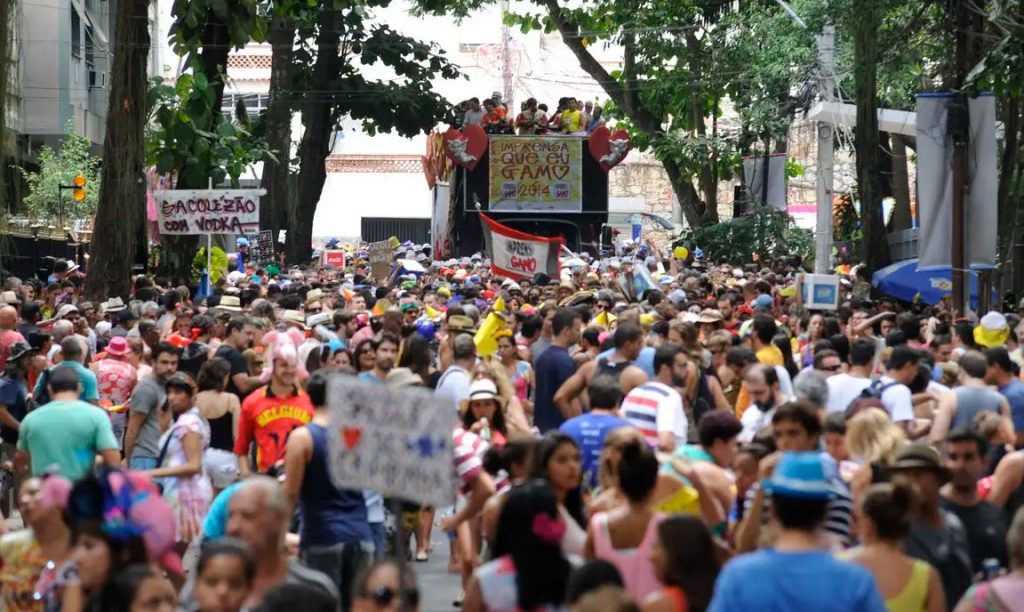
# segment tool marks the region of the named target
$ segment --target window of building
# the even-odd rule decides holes
[[[85,31],[85,47],[84,51],[86,64],[91,68],[95,65],[95,42],[91,30],[87,28]]]
[[[71,15],[71,54],[73,57],[80,58],[81,56],[82,29],[81,18],[77,10],[72,6]]]

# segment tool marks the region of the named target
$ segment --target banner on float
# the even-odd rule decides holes
[[[158,216],[159,232],[164,235],[188,235],[223,234],[244,235],[259,230],[259,218],[260,196],[265,195],[265,190],[223,189],[206,190],[166,190],[154,192]]]
[[[439,399],[427,390],[408,387],[396,387],[361,382],[352,377],[338,374],[330,376],[327,395],[330,418],[329,452],[331,480],[337,488],[374,490],[386,496],[442,508],[453,503],[456,489],[454,455],[452,433],[456,425],[457,413],[449,402]]]
[[[952,175],[953,143],[947,129],[950,107],[957,101],[954,94],[932,93],[918,94],[916,120],[918,207],[920,221],[919,270],[943,270],[952,268],[952,200],[953,192]],[[995,263],[998,214],[998,178],[995,97],[989,93],[966,99],[969,118],[968,157],[968,194],[965,201],[966,213],[964,223],[965,254],[968,267],[977,270],[994,268]]]
[[[530,280],[538,273],[543,273],[552,279],[560,279],[560,265],[559,254],[563,242],[562,238],[554,238],[531,235],[505,226],[492,219],[485,214],[480,213],[483,226],[483,236],[493,272],[497,275],[518,280]]]
[[[489,210],[499,212],[549,212],[582,213],[582,169],[583,139],[575,137],[561,137],[491,136],[489,140]]]
[[[433,260],[444,260],[454,256],[454,246],[451,239],[451,205],[449,183],[439,182],[433,187],[433,201],[431,223],[431,237],[433,249]]]

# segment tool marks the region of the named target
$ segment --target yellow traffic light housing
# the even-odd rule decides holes
[[[74,177],[73,182],[74,187],[73,192],[73,199],[77,202],[85,201],[86,195],[85,186],[87,182],[86,178],[82,175],[79,174]]]

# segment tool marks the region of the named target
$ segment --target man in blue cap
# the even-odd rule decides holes
[[[771,504],[781,529],[774,546],[734,558],[722,571],[717,580],[714,596],[708,609],[712,612],[827,610],[831,612],[885,610],[885,605],[872,575],[865,568],[837,559],[823,544],[820,531],[825,521],[828,504],[836,493],[828,480],[819,452],[787,452],[782,456],[772,475],[761,485],[771,492]]]

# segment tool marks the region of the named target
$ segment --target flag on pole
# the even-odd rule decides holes
[[[560,274],[560,265],[559,254],[564,242],[562,238],[535,236],[504,226],[481,212],[484,240],[493,272],[497,275],[516,280],[530,280],[538,273],[543,273],[553,279],[558,279]]]

